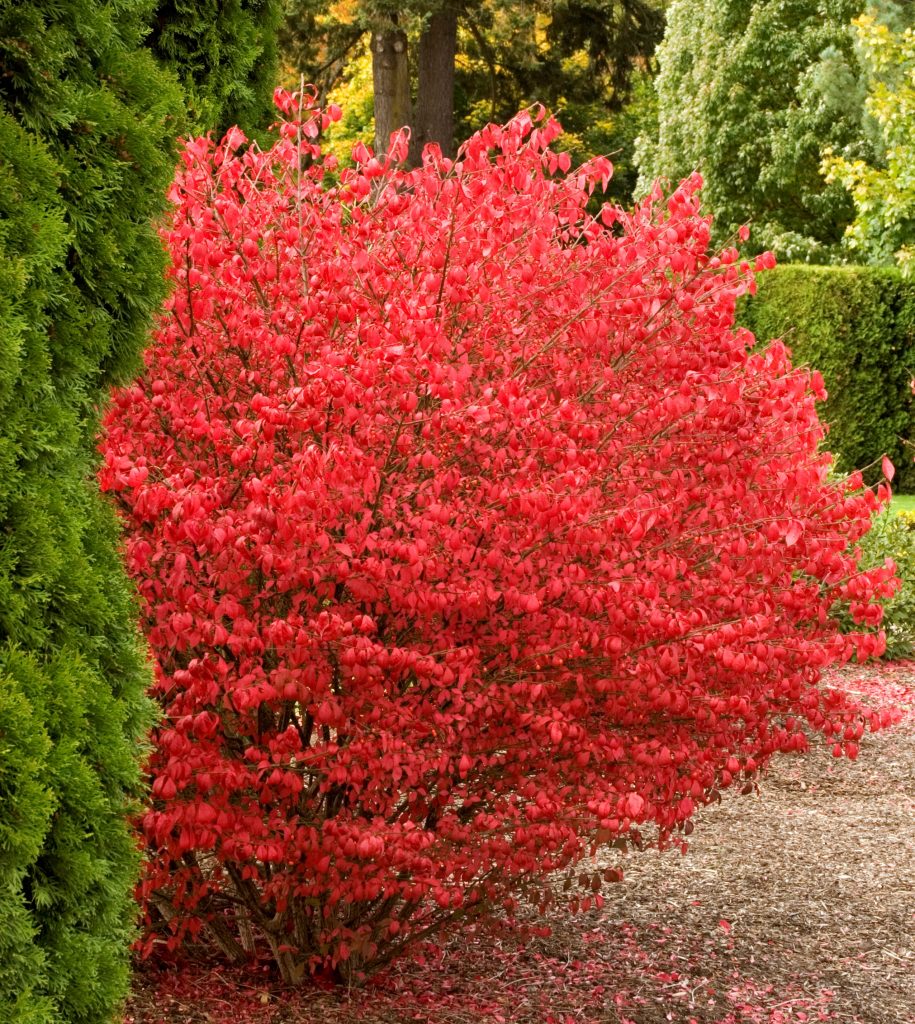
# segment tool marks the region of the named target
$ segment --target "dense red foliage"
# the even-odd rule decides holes
[[[853,755],[865,721],[842,696],[818,689],[821,670],[834,661],[880,652],[880,635],[840,636],[829,612],[835,601],[850,602],[859,621],[879,623],[874,593],[892,588],[890,568],[859,575],[846,547],[865,532],[878,498],[857,481],[829,482],[814,402],[821,380],[792,368],[782,344],[755,352],[750,335],[733,329],[734,303],[753,278],[735,249],[708,256],[709,221],[700,215],[696,175],[664,202],[658,192],[631,214],[608,208],[595,221],[585,205],[611,167],[602,160],[569,174],[567,157],[549,150],[559,126],[527,114],[471,138],[454,164],[430,150],[418,171],[382,166],[367,151],[328,188],[307,108],[269,152],[239,147],[241,136],[190,142],[173,190],[174,218],[166,230],[175,287],[139,381],[119,393],[107,421],[103,483],[125,510],[129,564],[140,588],[164,716],[151,762],[153,804],[142,822],[150,854],[143,894],[168,920],[174,942],[209,919],[229,953],[267,941],[287,981],[312,968],[376,962],[426,931],[511,901],[548,873],[577,861],[592,843],[653,835],[678,843],[698,803],[758,772],[775,752],[803,748],[810,726]]]

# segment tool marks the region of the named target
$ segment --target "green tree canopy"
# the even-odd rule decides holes
[[[744,222],[752,222],[756,246],[773,249],[781,259],[820,263],[842,258],[842,237],[855,212],[849,195],[839,182],[827,182],[821,172],[821,152],[825,145],[851,159],[869,157],[872,148],[862,127],[863,91],[850,20],[861,11],[862,0],[675,0],[669,9],[666,35],[657,52],[658,135],[642,140],[639,156],[640,189],[645,191],[656,176],[676,180],[698,168],[706,179],[705,203],[716,218],[715,234],[720,241]]]
[[[864,107],[873,121],[876,137],[875,153],[871,160],[851,158],[827,152],[823,167],[827,181],[839,183],[850,191],[856,215],[846,231],[846,243],[856,256],[874,264],[889,264],[896,260],[905,274],[915,274],[915,28],[899,26],[895,32],[892,26],[877,20],[876,11],[872,10],[855,21],[861,60],[867,74],[868,92]]]
[[[113,383],[127,380],[138,368],[152,313],[163,300],[163,254],[152,222],[162,209],[174,162],[174,142],[183,104],[176,80],[155,61],[143,42],[153,13],[151,0],[0,0],[0,387],[0,922],[0,1019],[6,1024],[110,1024],[126,992],[138,854],[127,818],[140,791],[140,763],[149,715],[147,657],[136,631],[136,608],[119,559],[117,524],[95,488],[97,413]]]

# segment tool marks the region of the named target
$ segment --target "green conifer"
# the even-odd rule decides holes
[[[136,609],[118,557],[118,533],[112,512],[97,494],[95,440],[99,411],[112,384],[127,379],[137,368],[152,313],[163,298],[163,254],[152,224],[165,202],[182,99],[174,77],[159,67],[143,42],[152,16],[152,0],[0,0],[0,656],[0,1019],[6,1024],[100,1024],[111,1021],[126,992],[137,854],[127,819],[139,790],[139,764],[151,710],[144,693],[150,678],[146,656],[135,629]]]
[[[277,36],[283,8],[282,0],[159,0],[148,43],[160,61],[175,71],[185,89],[191,124],[195,131],[213,131],[218,139],[232,125],[239,125],[247,134],[253,134],[276,120],[271,96],[277,83]]]

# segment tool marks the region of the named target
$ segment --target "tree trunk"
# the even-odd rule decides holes
[[[410,147],[410,164],[415,167],[420,163],[423,147],[430,142],[438,143],[444,156],[454,157],[454,98],[455,60],[457,44],[457,9],[448,2],[429,19],[419,41],[419,65],[417,107]]]
[[[395,25],[372,32],[372,52],[375,128],[375,152],[380,160],[387,151],[391,133],[411,124],[411,104],[407,38],[405,32]]]

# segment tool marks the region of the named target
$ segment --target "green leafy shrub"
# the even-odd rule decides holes
[[[838,472],[864,469],[869,483],[880,477],[880,456],[887,453],[897,467],[896,487],[903,492],[915,490],[912,448],[904,443],[914,438],[912,380],[915,375],[915,287],[894,268],[787,266],[759,276],[757,294],[745,301],[738,317],[759,339],[782,337],[792,350],[795,364],[807,364],[822,372],[829,395],[820,416],[830,426],[826,444],[835,456]]]
[[[886,656],[890,658],[906,658],[915,654],[915,512],[895,512],[887,510],[875,518],[870,532],[857,543],[862,555],[860,565],[865,568],[883,564],[887,558],[893,559],[897,566],[897,574],[902,584],[901,589],[892,597],[881,602],[884,607],[883,627],[887,638]],[[852,618],[848,617],[844,623],[849,629],[853,628]]]
[[[5,1024],[110,1024],[126,991],[138,855],[127,822],[140,788],[139,763],[149,719],[147,655],[136,634],[134,596],[119,564],[117,524],[94,484],[98,409],[112,384],[135,372],[152,312],[163,300],[162,253],[151,223],[162,207],[173,162],[173,135],[183,103],[177,85],[143,45],[153,5],[145,0],[112,3],[90,0],[0,2],[0,393],[0,1020]]]
[[[896,261],[905,274],[915,274],[915,183],[911,171],[915,156],[915,124],[911,115],[915,100],[915,25],[894,28],[882,22],[871,11],[854,21],[859,51],[867,76],[868,94],[864,105],[876,131],[878,143],[874,160],[850,159],[826,150],[823,169],[828,181],[837,181],[850,191],[857,215],[846,231],[846,243],[852,253],[872,264],[885,265]]]

